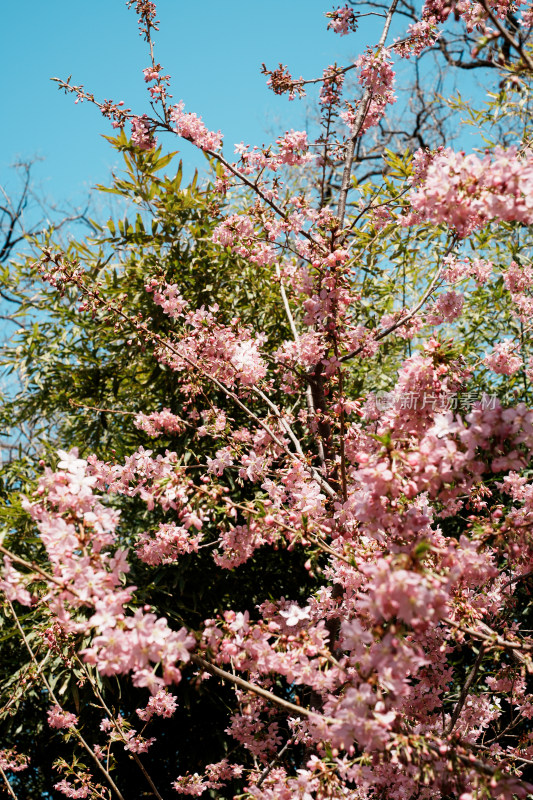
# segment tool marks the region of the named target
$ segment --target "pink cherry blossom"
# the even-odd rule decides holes
[[[438,325],[444,322],[450,322],[456,319],[461,314],[464,300],[464,296],[454,291],[451,291],[440,295],[435,303],[429,309],[428,307],[426,322],[431,325]]]
[[[208,150],[219,150],[222,146],[222,134],[209,131],[199,116],[195,112],[190,113],[184,112],[184,103],[180,102],[171,110],[171,118],[175,125],[175,130],[178,135],[189,140],[201,149]]]
[[[142,117],[133,117],[131,120],[131,127],[132,129],[131,140],[133,144],[143,150],[150,150],[155,148],[157,141],[153,134],[150,122],[147,116],[143,115]]]
[[[515,343],[510,340],[506,340],[495,345],[491,353],[485,355],[484,364],[497,374],[512,375],[518,371],[523,366],[523,361],[517,353],[517,348]]]
[[[133,422],[137,428],[144,431],[149,435],[155,438],[160,436],[164,433],[171,434],[181,433],[185,429],[185,424],[181,418],[173,414],[168,408],[164,408],[161,412],[153,412],[148,415],[141,413],[137,414]]]
[[[214,256],[192,283],[179,267],[171,234],[159,256],[147,259],[144,284],[155,314],[128,318],[127,305],[95,287],[77,263],[46,249],[38,266],[51,287],[80,294],[79,311],[107,321],[162,366],[177,391],[158,407],[125,409],[137,431],[156,440],[120,458],[61,450],[21,501],[34,537],[17,542],[29,559],[5,552],[0,583],[3,596],[39,615],[39,634],[54,658],[40,662],[43,669],[71,669],[77,656],[98,676],[121,676],[149,698],[135,712],[143,724],[140,732],[113,706],[102,720],[94,755],[104,772],[118,746],[134,759],[157,746],[144,725],[160,726],[177,712],[178,700],[168,689],[182,680],[187,699],[207,685],[213,698],[224,680],[226,758],[208,764],[208,754],[172,784],[179,795],[245,796],[255,800],[339,798],[524,798],[533,792],[523,766],[533,759],[527,677],[533,639],[520,623],[533,563],[532,411],[524,402],[509,406],[476,390],[488,381],[501,396],[522,386],[510,378],[525,366],[525,378],[533,381],[529,327],[533,312],[533,269],[527,257],[527,227],[533,220],[533,155],[517,124],[511,128],[517,146],[463,153],[442,146],[387,160],[385,178],[354,184],[353,163],[374,169],[382,158],[382,136],[404,136],[383,120],[396,98],[394,58],[418,57],[427,47],[449,55],[450,36],[465,29],[479,39],[466,66],[476,65],[481,44],[495,76],[505,60],[499,91],[511,110],[526,100],[528,11],[519,0],[427,0],[401,39],[390,42],[389,14],[380,40],[345,65],[325,64],[308,79],[294,79],[286,66],[263,70],[274,93],[303,96],[309,83],[317,90],[319,117],[315,135],[291,128],[262,146],[239,142],[231,162],[222,153],[222,137],[182,103],[167,105],[169,80],[154,57],[155,5],[149,0],[132,0],[150,55],[144,76],[156,116],[139,116],[112,100],[99,103],[81,87],[60,86],[93,103],[119,128],[131,121],[133,146],[150,151],[162,127],[208,153],[216,193],[187,194],[177,235],[195,259],[199,249]],[[154,588],[163,572],[180,576],[182,566],[208,560],[227,588],[205,620],[180,597],[173,612],[162,616]],[[499,339],[485,355],[463,348],[476,298],[494,291],[522,336]],[[308,577],[283,597],[271,585],[250,604],[244,591],[232,603],[230,590],[272,551],[285,570],[298,564]],[[108,796],[74,761],[54,788],[68,797]],[[269,316],[240,302],[252,271],[280,312]],[[348,4],[327,13],[328,28],[344,36],[365,16]],[[79,719],[53,702],[47,721],[71,739]],[[234,300],[218,261],[242,265],[242,285]],[[0,752],[1,769],[22,770],[25,760],[9,750]],[[198,291],[218,268],[214,300],[197,303]],[[211,220],[198,242],[198,215],[205,210]],[[146,522],[128,525],[130,500]],[[357,81],[355,95],[344,99],[351,72]],[[447,324],[448,340],[425,327]],[[148,201],[160,210],[160,194]],[[442,27],[449,17],[457,31]]]
[[[285,618],[286,626],[291,627],[296,626],[302,621],[309,619],[310,606],[302,609],[295,604],[293,604],[286,610],[281,610],[280,615]]]
[[[331,12],[325,13],[329,20],[327,28],[332,30],[342,36],[346,35],[351,31],[355,32],[357,29],[357,19],[352,8],[346,5]]]
[[[492,156],[488,154],[482,158],[474,154],[454,153],[449,149],[427,157],[423,170],[417,174],[417,189],[410,194],[411,207],[417,212],[417,219],[444,222],[456,229],[459,236],[464,237],[476,229],[484,226],[494,219],[509,221],[516,220],[529,225],[533,219],[533,201],[531,201],[533,181],[533,155],[518,157],[516,148],[503,149],[497,148]]]
[[[18,753],[14,747],[9,749],[4,749],[0,750],[0,766],[3,770],[7,770],[15,772],[20,772],[29,767],[29,761],[27,756]]]
[[[78,725],[78,719],[74,714],[65,711],[58,705],[54,705],[48,712],[47,717],[49,726],[57,729],[64,729],[73,727]]]
[[[177,708],[177,703],[173,695],[163,689],[150,698],[145,709],[137,709],[136,713],[144,722],[148,722],[155,715],[167,718],[172,716],[175,712]]]

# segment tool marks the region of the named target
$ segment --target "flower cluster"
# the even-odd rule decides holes
[[[522,367],[523,363],[522,359],[516,353],[517,345],[513,342],[508,340],[496,344],[491,353],[486,355],[484,362],[487,367],[497,374],[512,375],[518,371]]]
[[[28,768],[29,764],[26,756],[17,752],[15,748],[5,749],[0,750],[0,767],[4,770],[9,770],[14,772],[18,772]]]
[[[395,103],[396,99],[394,92],[395,73],[391,67],[392,61],[389,50],[383,48],[377,51],[370,48],[356,60],[356,64],[359,70],[359,83],[371,93],[365,113],[363,124],[360,132],[363,133],[371,127],[377,125],[384,115],[387,105]]]
[[[137,709],[137,714],[142,721],[149,722],[154,715],[167,718],[172,716],[175,712],[177,708],[177,703],[173,695],[166,691],[162,690],[148,700],[148,705],[143,709]]]
[[[95,665],[101,673],[109,675],[131,672],[135,685],[156,689],[166,683],[179,682],[181,675],[176,663],[189,661],[189,651],[194,645],[194,640],[184,628],[174,631],[170,629],[166,620],[139,608],[132,616],[126,615],[124,606],[132,599],[134,587],[123,587],[121,577],[129,571],[126,551],[118,549],[112,555],[108,550],[115,542],[118,514],[102,504],[93,491],[98,476],[87,474],[88,463],[78,457],[77,451],[61,452],[58,470],[54,472],[47,468],[37,491],[37,501],[23,500],[24,507],[36,524],[54,571],[54,580],[49,583],[48,605],[65,632],[75,632],[92,629],[94,635],[90,646],[80,652],[87,662]],[[52,727],[69,727],[76,724],[76,718],[55,705],[47,716]],[[88,620],[79,620],[76,609],[89,608],[91,612]],[[163,668],[163,676],[157,675],[154,668],[159,663]]]
[[[357,18],[352,8],[346,5],[326,14],[326,16],[329,20],[327,27],[342,36],[346,35],[357,30]]]
[[[444,322],[450,322],[456,319],[461,314],[464,300],[464,296],[454,291],[441,294],[431,308],[428,308],[428,312],[426,320],[427,324],[434,325],[438,325]]]
[[[457,283],[465,279],[472,278],[479,284],[484,284],[489,278],[493,270],[493,266],[492,262],[477,258],[472,259],[468,257],[461,258],[452,255],[444,257],[445,268],[442,276],[445,281],[452,284]]]
[[[305,96],[305,90],[302,77],[298,80],[293,79],[286,65],[279,64],[278,69],[272,70],[268,70],[263,62],[261,69],[262,74],[268,75],[267,85],[271,88],[274,93],[280,95],[288,93],[288,99],[293,100],[296,96],[301,97]]]
[[[164,433],[172,435],[180,433],[185,429],[185,424],[183,420],[171,412],[169,408],[165,408],[160,412],[153,412],[147,415],[142,413],[136,415],[134,421],[135,426],[140,430],[142,430],[150,436],[155,438],[160,436]]]
[[[80,266],[46,250],[40,272],[60,293],[73,286],[81,293],[81,309],[134,335],[171,380],[173,395],[162,410],[130,409],[137,432],[158,441],[120,458],[60,451],[56,469],[45,468],[34,493],[22,500],[44,555],[38,565],[4,549],[0,588],[11,611],[17,603],[42,616],[43,643],[54,657],[39,663],[39,675],[55,661],[68,668],[79,658],[104,715],[93,754],[107,778],[112,748],[120,745],[136,763],[156,743],[144,728],[183,713],[197,690],[215,695],[218,679],[234,686],[224,697],[230,757],[203,766],[203,756],[172,784],[180,795],[222,794],[264,800],[369,798],[524,798],[533,791],[521,772],[533,755],[530,732],[533,704],[527,695],[533,638],[520,624],[533,564],[532,410],[521,402],[507,408],[494,396],[452,408],[448,398],[477,388],[479,375],[506,391],[526,357],[533,304],[533,269],[527,258],[526,232],[512,224],[512,258],[485,244],[485,234],[457,243],[493,223],[533,223],[533,157],[527,145],[469,155],[441,147],[398,159],[380,189],[367,182],[354,200],[352,174],[354,158],[378,161],[383,116],[396,99],[393,55],[416,56],[437,41],[440,26],[451,13],[493,41],[488,19],[516,20],[519,3],[426,0],[421,20],[410,26],[404,39],[384,47],[393,11],[387,14],[383,37],[348,66],[329,65],[313,81],[294,80],[285,66],[265,72],[275,93],[303,94],[306,82],[319,84],[321,138],[311,143],[305,131],[289,129],[268,146],[236,145],[235,164],[221,156],[222,138],[181,102],[169,110],[165,101],[168,78],[154,58],[150,32],[156,26],[154,4],[136,1],[141,33],[150,41],[150,62],[143,74],[161,117],[133,116],[108,101],[99,107],[119,125],[131,118],[133,145],[148,151],[162,125],[218,161],[215,197],[184,200],[183,229],[164,239],[161,258],[148,257],[145,289],[153,298],[154,316],[129,315],[126,302],[106,299],[100,283],[94,288]],[[480,358],[424,328],[467,320],[472,297],[492,290],[488,280],[500,270],[498,289],[522,324],[523,343],[495,337],[493,350]],[[264,308],[248,315],[224,294],[196,303],[206,286],[178,272],[182,234],[192,259],[206,243],[211,257],[257,277],[281,312],[265,322]],[[100,676],[123,676],[152,695],[135,710],[143,729],[135,729],[125,711],[105,709]],[[220,574],[221,592],[207,612],[178,594],[191,564],[202,577]],[[68,767],[55,788],[68,797],[105,797],[83,768]],[[283,590],[257,580],[254,602],[230,593],[245,572],[254,579],[274,553]],[[70,739],[80,736],[78,718],[52,699],[47,722]],[[355,28],[359,17],[347,4],[327,14],[329,28],[343,36]],[[350,69],[359,80],[358,99],[345,103],[342,92]],[[25,762],[12,751],[0,752],[2,769],[20,770]],[[198,213],[208,206],[208,234],[198,240]],[[309,589],[285,576],[296,565],[304,571]],[[139,516],[134,527],[115,509],[131,507]],[[395,402],[382,404],[382,389],[390,389]],[[424,225],[419,237],[403,227]],[[144,586],[128,585],[133,574]],[[524,376],[533,380],[532,360]]]
[[[403,39],[395,41],[392,48],[397,54],[405,58],[409,58],[412,56],[419,56],[424,49],[433,45],[437,39],[440,33],[434,20],[430,19],[423,19],[409,26]]]
[[[481,158],[473,154],[455,153],[450,150],[439,152],[426,160],[423,173],[417,176],[417,188],[410,194],[410,203],[416,214],[409,219],[411,223],[426,221],[445,223],[455,229],[460,237],[466,237],[473,231],[486,225],[492,220],[517,221],[530,225],[533,219],[533,156],[519,157],[516,148],[503,149],[497,148],[494,152]]]
[[[217,322],[218,306],[214,305],[209,309],[201,308],[195,311],[180,315],[189,332],[181,338],[178,344],[170,350],[162,348],[160,352],[160,359],[174,370],[190,369],[193,365],[229,386],[238,384],[251,385],[259,383],[266,374],[266,368],[259,349],[264,337],[260,336],[252,337],[249,331],[239,326],[227,326]],[[175,318],[179,313],[175,310],[172,313]],[[166,307],[166,299],[161,304]],[[157,302],[158,294],[154,296]],[[222,232],[220,236],[224,239]]]
[[[48,712],[47,717],[50,727],[58,729],[66,729],[77,726],[78,722],[78,718],[72,713],[64,711],[60,706],[56,704]]]
[[[82,798],[87,798],[91,796],[92,792],[90,785],[86,784],[75,784],[63,778],[61,781],[54,785],[55,789],[65,795],[65,796],[74,800],[78,800]]]
[[[210,151],[219,150],[222,146],[222,135],[220,131],[216,133],[208,130],[201,118],[194,112],[190,113],[184,112],[184,103],[181,102],[172,108],[170,116],[174,124],[174,129],[179,136],[189,140],[201,149]]]
[[[153,135],[151,122],[145,114],[141,117],[133,117],[131,120],[131,130],[132,128],[131,139],[132,143],[137,147],[143,150],[151,150],[156,146],[157,140]]]

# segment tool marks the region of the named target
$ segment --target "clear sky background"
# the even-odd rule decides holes
[[[43,159],[34,166],[34,180],[39,192],[53,202],[83,205],[92,186],[108,182],[111,170],[120,165],[120,159],[101,135],[114,133],[110,125],[90,103],[74,103],[74,96],[62,93],[49,78],[72,76],[72,84],[82,84],[99,99],[123,100],[136,113],[150,112],[149,97],[141,70],[149,65],[146,43],[139,34],[134,8],[127,10],[125,0],[20,0],[3,4],[1,17],[3,34],[0,50],[0,91],[2,107],[0,182],[16,195],[16,181],[8,167],[18,160]],[[269,90],[259,68],[264,61],[270,69],[286,63],[293,76],[319,77],[323,68],[331,63],[348,64],[379,38],[383,20],[375,17],[363,17],[357,33],[341,37],[328,30],[324,12],[341,4],[341,0],[205,0],[196,3],[179,0],[157,0],[160,31],[155,34],[156,58],[170,77],[174,103],[184,99],[186,110],[198,112],[210,128],[224,132],[225,154],[231,157],[235,143],[261,144],[289,128],[304,129],[313,110],[313,91],[307,99],[290,102]],[[179,150],[188,175],[206,162],[191,144],[170,136],[161,142],[167,150]],[[388,43],[405,32],[407,21],[401,17],[393,23]],[[398,60],[398,111],[406,99],[401,78],[402,62]],[[459,75],[463,84],[473,81],[472,74]],[[426,59],[423,69],[431,69],[431,58]]]
[[[127,9],[125,0],[1,0],[0,90],[2,117],[0,136],[0,183],[15,198],[20,187],[11,166],[14,162],[38,159],[33,168],[33,186],[39,196],[61,208],[54,219],[61,219],[61,209],[84,208],[91,189],[98,184],[109,184],[111,170],[120,168],[122,159],[102,137],[114,133],[110,123],[90,103],[74,103],[74,96],[65,96],[50,79],[72,77],[72,84],[82,84],[99,99],[122,100],[138,114],[151,111],[142,69],[150,65],[145,41],[139,35],[135,10]],[[304,129],[314,112],[314,96],[291,102],[272,93],[259,69],[263,61],[271,69],[286,63],[294,77],[319,77],[324,67],[334,63],[348,64],[378,40],[384,20],[374,17],[364,17],[357,33],[341,37],[328,30],[324,13],[344,0],[201,0],[157,0],[160,31],[155,36],[157,60],[172,78],[171,89],[175,103],[183,99],[187,110],[199,113],[210,128],[224,132],[225,154],[231,158],[235,142],[261,145],[289,128]],[[188,177],[206,161],[190,143],[171,136],[161,142],[166,150],[179,150]],[[103,223],[110,212],[110,196],[94,194],[89,213]],[[398,113],[404,108],[409,93],[402,86],[402,64],[398,60]],[[405,33],[405,17],[394,22],[388,41]],[[29,223],[42,222],[42,211],[29,206]],[[476,77],[461,73],[462,89]],[[10,329],[0,321],[0,340]],[[431,70],[431,58],[424,62],[423,70]],[[461,141],[461,146],[471,149],[469,142]]]
[[[146,44],[138,34],[136,11],[127,9],[124,0],[22,0],[3,4],[0,85],[2,108],[0,183],[12,182],[8,168],[13,162],[38,157],[44,159],[35,167],[35,177],[49,199],[82,202],[92,185],[108,181],[109,172],[119,159],[100,135],[114,132],[95,107],[86,103],[74,105],[74,96],[65,96],[49,78],[72,76],[73,84],[82,84],[99,99],[122,100],[138,114],[150,110],[142,70],[148,63]],[[173,101],[185,100],[186,109],[200,114],[210,128],[223,130],[226,153],[232,153],[235,142],[259,144],[290,127],[304,128],[310,101],[288,101],[273,94],[266,86],[266,79],[259,71],[264,60],[271,69],[283,61],[295,76],[317,77],[325,65],[354,58],[379,36],[381,20],[367,17],[359,33],[341,37],[326,29],[325,11],[332,7],[322,0],[226,0],[205,0],[201,3],[161,0],[157,3],[160,31],[156,36],[156,58],[172,77]],[[179,148],[186,164],[202,164],[192,145],[175,140],[163,143],[169,148]]]

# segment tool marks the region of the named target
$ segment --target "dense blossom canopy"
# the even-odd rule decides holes
[[[214,245],[271,276],[290,336],[274,343],[252,323],[228,314],[216,301],[195,307],[183,286],[156,264],[144,280],[154,317],[130,314],[67,256],[49,247],[38,262],[42,279],[61,291],[77,288],[81,310],[113,327],[129,346],[148,350],[178,381],[179,396],[160,409],[132,408],[135,428],[146,436],[146,444],[122,459],[62,449],[54,469],[44,464],[35,489],[21,500],[44,554],[21,557],[4,546],[0,585],[6,613],[15,624],[49,701],[48,726],[77,741],[88,763],[64,765],[55,789],[70,798],[123,796],[109,753],[120,746],[136,760],[154,797],[184,795],[221,797],[379,800],[524,798],[533,791],[526,769],[533,762],[531,682],[533,639],[524,627],[523,589],[533,569],[532,411],[525,402],[504,403],[493,394],[458,407],[478,374],[489,370],[497,390],[516,375],[533,380],[527,345],[532,309],[533,268],[512,258],[496,263],[464,247],[473,236],[526,235],[533,218],[533,157],[528,136],[469,154],[442,147],[417,149],[379,189],[352,199],[352,173],[365,135],[378,131],[397,98],[395,60],[415,58],[435,44],[450,13],[470,32],[495,44],[499,37],[513,54],[500,67],[519,82],[525,95],[533,66],[526,41],[532,7],[520,2],[427,2],[401,39],[387,43],[398,0],[385,11],[382,37],[347,68],[329,65],[318,80],[322,134],[315,142],[306,131],[286,131],[268,148],[237,144],[233,161],[224,154],[222,133],[210,130],[198,114],[168,100],[169,80],[153,57],[154,3],[131,0],[152,57],[143,74],[157,115],[139,115],[107,101],[99,107],[117,128],[131,125],[131,146],[148,155],[156,148],[156,133],[174,133],[206,152],[216,172],[212,214],[228,209],[211,232]],[[236,570],[266,549],[304,552],[314,590],[305,598],[265,596],[257,607],[224,607],[194,624],[161,614],[147,587],[130,583],[132,568],[156,569],[198,556],[205,546],[219,570]],[[158,744],[144,729],[157,717],[169,719],[178,711],[180,682],[199,692],[219,680],[234,690],[225,733],[232,743],[225,757],[173,776],[147,776],[141,757]],[[357,279],[364,252],[406,231],[420,242],[420,281],[412,298],[401,293],[373,320],[365,312],[365,286]],[[35,609],[45,615],[47,644],[90,682],[100,714],[98,742],[84,739],[82,714],[60,693],[37,659],[19,618]],[[467,292],[484,288],[497,280],[521,329],[519,338],[503,332],[486,350],[465,353],[449,338],[465,313]],[[353,374],[364,375],[392,340],[406,349],[387,396],[360,388]],[[124,708],[106,706],[102,679],[123,675],[146,694],[146,703],[126,720]],[[118,506],[126,498],[141,504],[147,529],[126,539]],[[327,13],[329,29],[345,36],[362,24],[356,9],[348,5]],[[267,73],[274,92],[302,96],[308,83],[281,68]],[[191,430],[200,455],[193,464],[180,451],[158,445]],[[3,780],[27,766],[24,757],[8,749],[0,752]],[[326,173],[336,158],[340,170],[326,192]],[[61,86],[96,103],[82,87]],[[348,71],[353,67],[358,80],[349,91]],[[154,323],[158,314],[170,321],[167,330]]]

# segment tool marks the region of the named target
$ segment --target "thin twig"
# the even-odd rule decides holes
[[[379,341],[392,332],[406,323],[411,320],[425,303],[434,290],[438,281],[442,274],[444,266],[444,259],[450,254],[456,243],[455,236],[445,252],[437,269],[437,271],[428,288],[420,300],[414,308],[403,317],[390,325],[373,338],[375,341]],[[364,349],[364,345],[341,357],[339,361],[344,362],[359,354]]]
[[[37,671],[53,702],[60,707],[61,706],[37,659],[25,634],[11,601],[6,596],[6,601],[10,609],[16,625],[19,631],[25,646],[32,660],[36,667]],[[103,765],[76,727],[72,725],[69,729],[94,761],[98,768],[103,774],[119,800],[124,800],[124,798],[107,769]]]
[[[65,276],[70,280],[84,293],[100,306],[105,308],[125,321],[137,332],[142,332],[147,339],[176,355],[219,389],[229,398],[251,419],[268,434],[275,444],[277,444],[290,459],[300,464],[320,485],[330,497],[335,498],[336,492],[314,467],[307,463],[300,448],[298,453],[292,452],[270,427],[242,402],[236,393],[190,358],[184,354],[167,339],[149,329],[146,323],[133,320],[121,309],[106,301],[96,293],[82,283],[80,278],[73,273],[69,273],[66,267],[62,266]],[[54,264],[59,268],[59,255],[54,257],[47,251],[43,251],[45,257],[39,262],[35,266],[50,262]],[[267,400],[268,404],[281,419],[280,412],[272,401]],[[267,397],[254,385],[253,390],[262,397]],[[288,433],[288,422],[284,419],[283,429]],[[291,438],[294,444],[297,439],[291,429]]]
[[[488,15],[491,21],[496,27],[505,40],[517,51],[531,72],[533,72],[533,61],[525,51],[521,44],[515,40],[515,39],[489,7],[487,0],[478,0]]]
[[[270,692],[256,685],[218,667],[196,654],[191,654],[191,661],[205,671],[232,683],[245,691],[253,693],[261,697],[295,715],[313,720],[318,720],[327,724],[335,724],[335,720],[285,700]]]
[[[279,283],[281,297],[294,341],[298,344],[299,337],[293,315],[289,303],[286,291],[281,274],[280,266],[276,262],[276,273]],[[311,386],[307,383],[306,392],[306,399],[309,413],[314,416],[315,412],[314,402],[312,395]],[[319,437],[318,442],[319,459],[322,465],[326,462],[322,442]]]
[[[55,584],[64,591],[66,591],[76,596],[83,601],[83,598],[79,595],[75,589],[67,586],[64,581],[59,579],[45,571],[33,562],[29,562],[19,557],[1,545],[0,546],[0,552],[7,556],[11,561],[27,568],[37,573],[46,580]]]
[[[294,743],[297,734],[293,734],[287,741],[283,747],[276,755],[263,771],[256,785],[259,789],[265,780],[268,776],[271,771],[281,759],[290,746]]]
[[[348,143],[340,192],[337,210],[337,215],[339,222],[339,229],[342,229],[346,210],[347,198],[351,182],[351,175],[355,152],[355,147],[365,119],[372,97],[372,93],[371,89],[367,89],[364,94],[354,121],[353,132]],[[377,54],[383,47],[387,37],[395,10],[399,0],[393,0],[387,14],[383,30],[377,46]]]
[[[112,719],[116,728],[122,737],[124,743],[127,744],[127,741],[123,735],[120,724],[111,710],[110,710],[101,694],[97,685],[93,679],[86,665],[80,659],[76,654],[76,660],[82,668],[97,698],[100,702],[108,717]],[[149,774],[142,763],[138,755],[134,751],[130,751],[130,755],[140,769],[151,788],[154,795],[158,800],[163,800],[163,799],[152,780]]]
[[[12,788],[8,779],[1,765],[0,766],[0,773],[6,786],[8,793],[14,800],[18,800],[17,796]]]
[[[479,623],[483,631],[472,628],[468,626],[462,625],[448,618],[443,618],[443,622],[464,633],[468,634],[474,638],[484,643],[488,648],[493,647],[497,647],[511,651],[522,663],[524,663],[529,672],[532,672],[531,663],[531,658],[525,655],[533,652],[533,644],[529,644],[522,642],[515,642],[504,639],[484,623]]]
[[[462,688],[460,695],[451,717],[450,722],[444,734],[446,736],[451,734],[459,717],[473,682],[475,679],[485,653],[485,646],[481,644],[478,654]]]
[[[533,575],[533,570],[520,574],[511,578],[500,587],[501,591],[514,583],[527,578]]]

